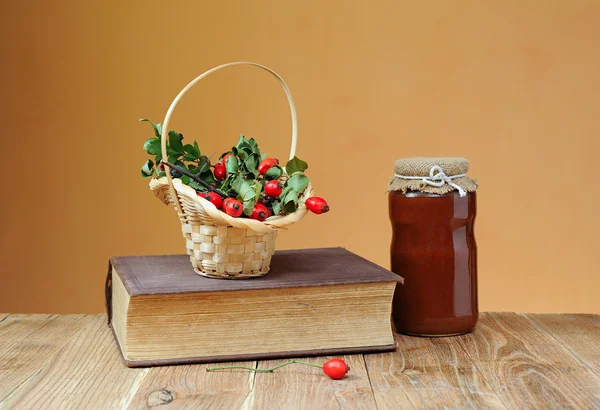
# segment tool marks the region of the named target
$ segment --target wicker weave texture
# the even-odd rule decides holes
[[[203,276],[234,279],[261,276],[269,271],[270,262],[275,248],[276,231],[266,234],[262,234],[251,230],[222,225],[218,226],[205,225],[197,223],[182,223],[182,229],[186,242],[187,251],[195,271]]]
[[[277,228],[270,228],[265,232],[260,232],[244,227],[234,227],[213,219],[207,214],[202,206],[204,202],[211,204],[196,195],[191,196],[187,186],[176,184],[183,190],[177,194],[183,212],[178,214],[182,225],[182,232],[186,242],[187,252],[195,272],[206,277],[225,279],[241,279],[262,276],[269,271],[271,259],[275,249],[275,241],[277,237]],[[161,199],[177,208],[169,190],[163,187]]]

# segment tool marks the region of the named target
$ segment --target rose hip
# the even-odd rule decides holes
[[[323,366],[323,372],[332,379],[337,380],[342,379],[349,372],[350,368],[345,362],[345,361],[339,358],[335,358],[326,362]]]
[[[307,208],[312,212],[316,214],[320,214],[328,212],[330,208],[329,207],[327,203],[323,198],[317,197],[309,197],[305,202]]]
[[[254,207],[251,215],[250,218],[253,219],[257,220],[262,221],[269,217],[270,213],[266,206],[260,203],[257,203]]]
[[[275,198],[279,196],[281,193],[283,188],[281,184],[278,180],[272,180],[265,184],[264,191],[267,196]]]
[[[264,175],[268,170],[274,166],[279,164],[279,163],[278,159],[268,157],[270,158],[265,158],[259,165],[257,169],[259,173],[259,174]]]
[[[197,195],[200,196],[214,204],[217,209],[221,209],[222,208],[223,200],[220,195],[214,192],[198,192]]]
[[[226,171],[226,167],[223,165],[219,163],[217,163],[214,168],[214,178],[220,181],[224,180],[227,172]]]
[[[231,153],[227,153],[222,159],[217,162],[225,166],[227,165],[227,161],[229,157],[233,156],[233,154]]]
[[[226,199],[223,203],[223,210],[229,215],[233,217],[238,217],[242,214],[243,210],[243,206],[241,202],[236,199],[232,198],[226,198]]]

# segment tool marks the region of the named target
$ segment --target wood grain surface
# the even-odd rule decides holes
[[[600,375],[600,316],[587,314],[575,315],[571,314],[567,315],[555,314],[527,314],[526,316],[538,325],[572,353],[598,375]]]
[[[9,402],[12,396],[18,396],[18,392],[38,377],[42,370],[46,367],[50,360],[70,339],[85,323],[82,319],[85,315],[69,315],[65,316],[47,315],[13,315],[0,322],[0,344],[2,351],[0,362],[0,403]]]
[[[587,409],[600,407],[600,378],[554,338],[537,326],[525,316],[512,313],[488,313],[483,314],[475,332],[457,339],[462,346],[505,405],[510,408],[544,408],[550,406],[558,408],[576,408]]]
[[[135,394],[129,408],[138,409],[160,406],[166,406],[160,408],[191,408],[200,409],[217,407],[230,409],[241,408],[251,392],[254,376],[252,372],[240,371],[207,372],[208,365],[182,365],[180,366],[167,366],[151,368]],[[238,362],[236,363],[220,363],[219,366],[227,366],[234,365],[256,367],[256,362]]]
[[[342,356],[352,368],[346,378],[339,381],[330,380],[317,368],[299,365],[286,366],[271,373],[255,373],[234,369],[221,372],[206,372],[208,365],[189,365],[131,369],[124,365],[104,315],[30,315],[0,314],[0,409],[61,409],[66,408],[139,409],[143,408],[314,409],[484,408],[582,408],[600,408],[600,315],[539,315],[507,313],[483,313],[475,333],[452,338],[417,338],[395,334],[398,351],[390,353]],[[253,367],[266,368],[279,364],[284,360],[235,363]],[[329,357],[302,359],[322,365]]]
[[[350,367],[350,371],[343,380],[333,380],[324,375],[323,371],[319,368],[296,364],[283,367],[272,373],[256,373],[254,387],[251,398],[252,408],[261,409],[292,409],[296,408],[307,409],[334,409],[345,408],[368,409],[375,408],[375,402],[362,355],[353,355],[349,356],[341,356]],[[286,361],[287,360],[268,360],[259,363],[261,368],[270,368]],[[321,364],[334,357],[323,357],[319,358],[301,358],[302,361],[317,364]]]
[[[431,339],[396,335],[396,343],[402,347],[393,353],[369,355],[365,357],[377,404],[382,408],[393,408],[398,405],[426,409],[439,407],[444,408],[452,408],[464,406],[475,408],[505,408],[501,401],[455,338],[447,338]]]
[[[20,389],[19,394],[13,396],[8,405],[13,405],[17,408],[35,409],[78,408],[125,408],[149,369],[133,370],[124,366],[119,352],[115,348],[114,338],[108,330],[105,315],[89,317],[85,326],[64,345],[45,367],[41,367],[38,376],[27,381],[28,385]]]

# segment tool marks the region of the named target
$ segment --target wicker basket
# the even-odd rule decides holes
[[[173,179],[168,171],[166,177],[151,180],[150,187],[157,197],[166,204],[173,204],[180,219],[188,253],[195,271],[199,274],[210,278],[237,279],[262,276],[269,271],[271,258],[274,252],[277,230],[300,220],[306,215],[307,211],[304,201],[312,195],[312,186],[308,186],[300,198],[297,212],[283,216],[273,216],[262,222],[257,220],[242,218],[234,218],[219,210],[209,201],[197,195],[194,189],[182,183],[180,179]],[[290,153],[290,159],[295,156],[297,137],[297,122],[295,108],[290,91],[283,79],[271,69],[255,63],[247,62],[233,62],[216,67],[202,74],[190,82],[176,97],[168,110],[163,122],[161,142],[163,159],[167,157],[166,150],[170,118],[176,106],[185,93],[196,83],[210,74],[226,67],[238,65],[251,65],[266,70],[279,80],[287,96],[290,108],[292,121],[292,141]]]

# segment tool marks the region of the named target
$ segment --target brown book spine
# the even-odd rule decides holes
[[[107,322],[110,327],[112,316],[112,270],[113,270],[111,261],[109,259],[108,267],[108,271],[105,284],[105,306],[107,314]]]

